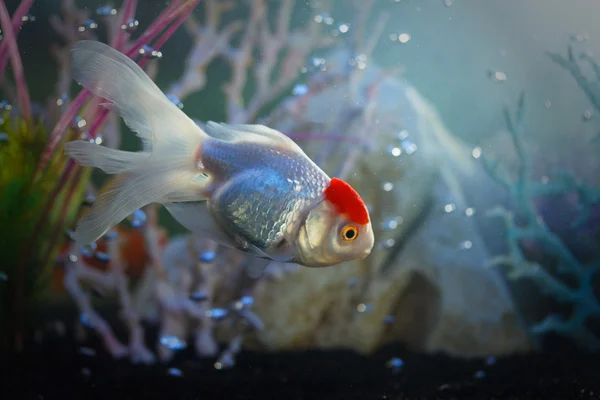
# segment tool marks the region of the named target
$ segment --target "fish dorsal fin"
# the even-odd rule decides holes
[[[260,124],[227,124],[210,121],[205,125],[206,133],[211,136],[218,139],[230,142],[243,141],[257,141],[285,147],[295,150],[300,150],[299,146],[290,138],[284,134],[276,130]]]

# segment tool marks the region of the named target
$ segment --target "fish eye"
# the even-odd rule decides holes
[[[358,236],[358,230],[356,226],[352,225],[348,225],[343,228],[341,233],[342,235],[343,240],[346,241],[350,242],[355,240]]]

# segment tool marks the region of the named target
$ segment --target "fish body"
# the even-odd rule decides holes
[[[73,73],[76,80],[93,93],[109,101],[108,107],[119,113],[128,125],[142,139],[143,151],[135,153],[112,149],[85,141],[74,141],[66,144],[65,151],[81,165],[96,167],[121,176],[80,221],[74,238],[83,245],[93,242],[134,211],[152,202],[162,203],[183,226],[226,246],[237,248],[262,258],[314,267],[326,266],[369,256],[374,240],[368,211],[361,198],[347,183],[335,178],[331,179],[288,136],[262,125],[233,125],[210,122],[202,129],[173,104],[141,69],[129,58],[108,46],[96,41],[81,41],[73,48]]]

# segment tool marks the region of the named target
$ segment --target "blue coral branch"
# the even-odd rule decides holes
[[[593,349],[600,349],[600,339],[586,327],[586,323],[589,317],[600,316],[600,303],[593,290],[592,278],[600,269],[600,262],[590,266],[583,266],[561,239],[548,228],[538,215],[534,201],[535,197],[567,193],[575,191],[580,195],[584,209],[576,222],[587,219],[591,206],[600,200],[600,190],[579,183],[570,175],[563,173],[555,182],[544,184],[531,181],[532,160],[526,150],[522,127],[525,113],[525,96],[521,95],[516,112],[513,116],[507,107],[504,111],[505,121],[519,160],[519,165],[516,182],[511,180],[508,173],[496,162],[491,162],[485,156],[482,163],[491,176],[505,187],[514,199],[520,216],[525,219],[523,224],[516,224],[514,213],[502,207],[497,207],[488,211],[488,216],[503,219],[507,232],[508,254],[491,260],[490,266],[505,265],[509,267],[508,278],[512,280],[527,278],[535,282],[544,294],[554,297],[559,302],[573,304],[574,308],[570,316],[566,319],[556,315],[550,316],[531,327],[530,331],[536,335],[555,332],[569,337],[580,345]],[[521,247],[522,240],[531,240],[543,245],[544,250],[557,259],[559,267],[557,272],[575,277],[578,287],[572,288],[537,262],[528,261]],[[569,65],[574,58],[570,50],[569,61],[561,57],[559,61]]]

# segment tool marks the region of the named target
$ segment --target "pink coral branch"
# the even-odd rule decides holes
[[[22,64],[17,45],[15,33],[13,31],[9,13],[3,0],[0,4],[0,26],[1,26],[5,36],[4,40],[5,40],[15,79],[17,92],[17,96],[21,113],[26,120],[31,120],[31,106],[27,84],[25,78]]]
[[[39,163],[36,173],[37,178],[48,164],[62,138],[62,136],[79,111],[83,106],[91,94],[87,89],[83,89],[74,100],[71,105],[62,116],[51,133],[49,141]],[[131,57],[138,52],[140,48],[164,29],[169,23],[183,12],[188,11],[187,6],[191,6],[191,10],[200,0],[190,0],[172,12],[165,12],[141,36],[133,46],[126,54]],[[94,124],[95,130],[99,127],[108,114],[108,110],[103,110]],[[90,136],[96,132],[90,131]],[[178,20],[178,25],[182,22]]]
[[[23,0],[13,15],[12,22],[12,27],[15,37],[15,41],[18,36],[21,26],[23,22],[23,18],[29,11],[32,5],[34,0]],[[8,60],[7,56],[8,52],[8,41],[5,40],[4,42],[0,43],[0,83],[4,78],[5,74],[4,73]]]
[[[137,4],[137,0],[125,0],[122,9],[122,16],[120,22],[120,27],[126,24],[130,19],[134,17]],[[125,41],[129,34],[126,30],[122,29],[115,35],[113,43],[110,43],[112,47],[120,51],[124,48]]]

